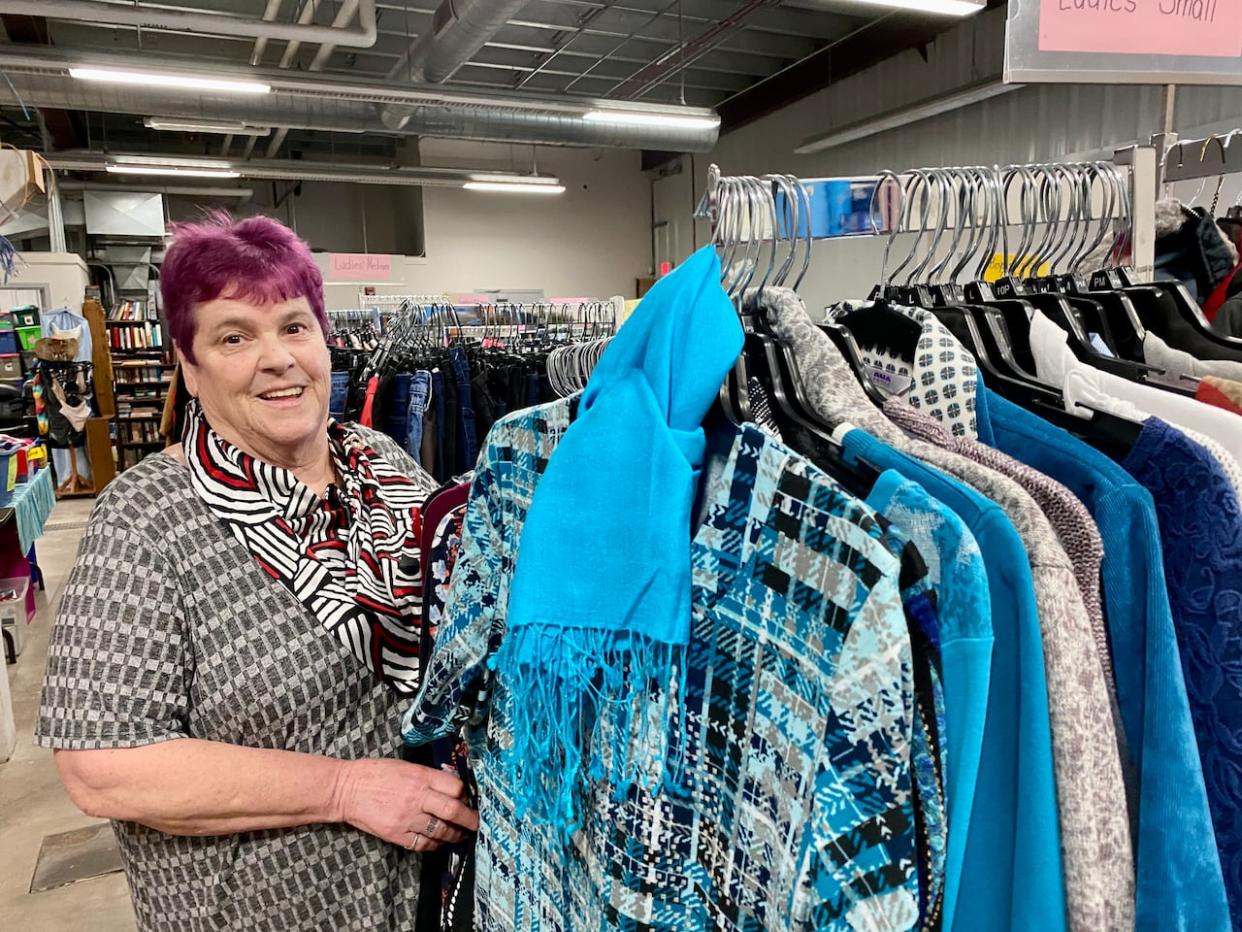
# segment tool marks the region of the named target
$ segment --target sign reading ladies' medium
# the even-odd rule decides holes
[[[356,281],[365,282],[388,281],[393,278],[393,263],[391,255],[381,254],[329,253],[329,274],[332,279],[338,281]]]
[[[1010,0],[1006,36],[1006,81],[1022,83],[1057,82],[1175,84],[1242,84],[1242,0]]]

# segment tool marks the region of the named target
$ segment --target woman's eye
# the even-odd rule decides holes
[[[226,345],[233,346],[237,346],[241,344],[243,338],[238,334],[232,334],[225,336],[223,341]]]
[[[291,334],[295,334],[303,332],[307,329],[305,324],[299,323],[289,324],[288,331]]]

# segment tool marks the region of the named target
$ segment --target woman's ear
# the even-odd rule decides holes
[[[189,395],[193,397],[198,397],[199,380],[196,366],[188,361],[179,346],[174,345],[177,364],[181,377],[181,381]]]

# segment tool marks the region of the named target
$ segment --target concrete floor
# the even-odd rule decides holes
[[[33,747],[32,738],[51,621],[93,501],[88,499],[58,502],[48,522],[52,526],[36,544],[47,590],[38,594],[38,611],[18,663],[7,666],[19,741],[13,758],[0,766],[0,929],[20,932],[132,932],[135,924],[124,875],[118,872],[32,895],[29,888],[44,836],[98,824],[75,809],[60,784],[51,752]]]

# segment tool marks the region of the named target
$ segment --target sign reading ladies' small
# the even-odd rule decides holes
[[[1242,57],[1242,0],[1040,0],[1039,50],[1049,51],[1220,57]]]

